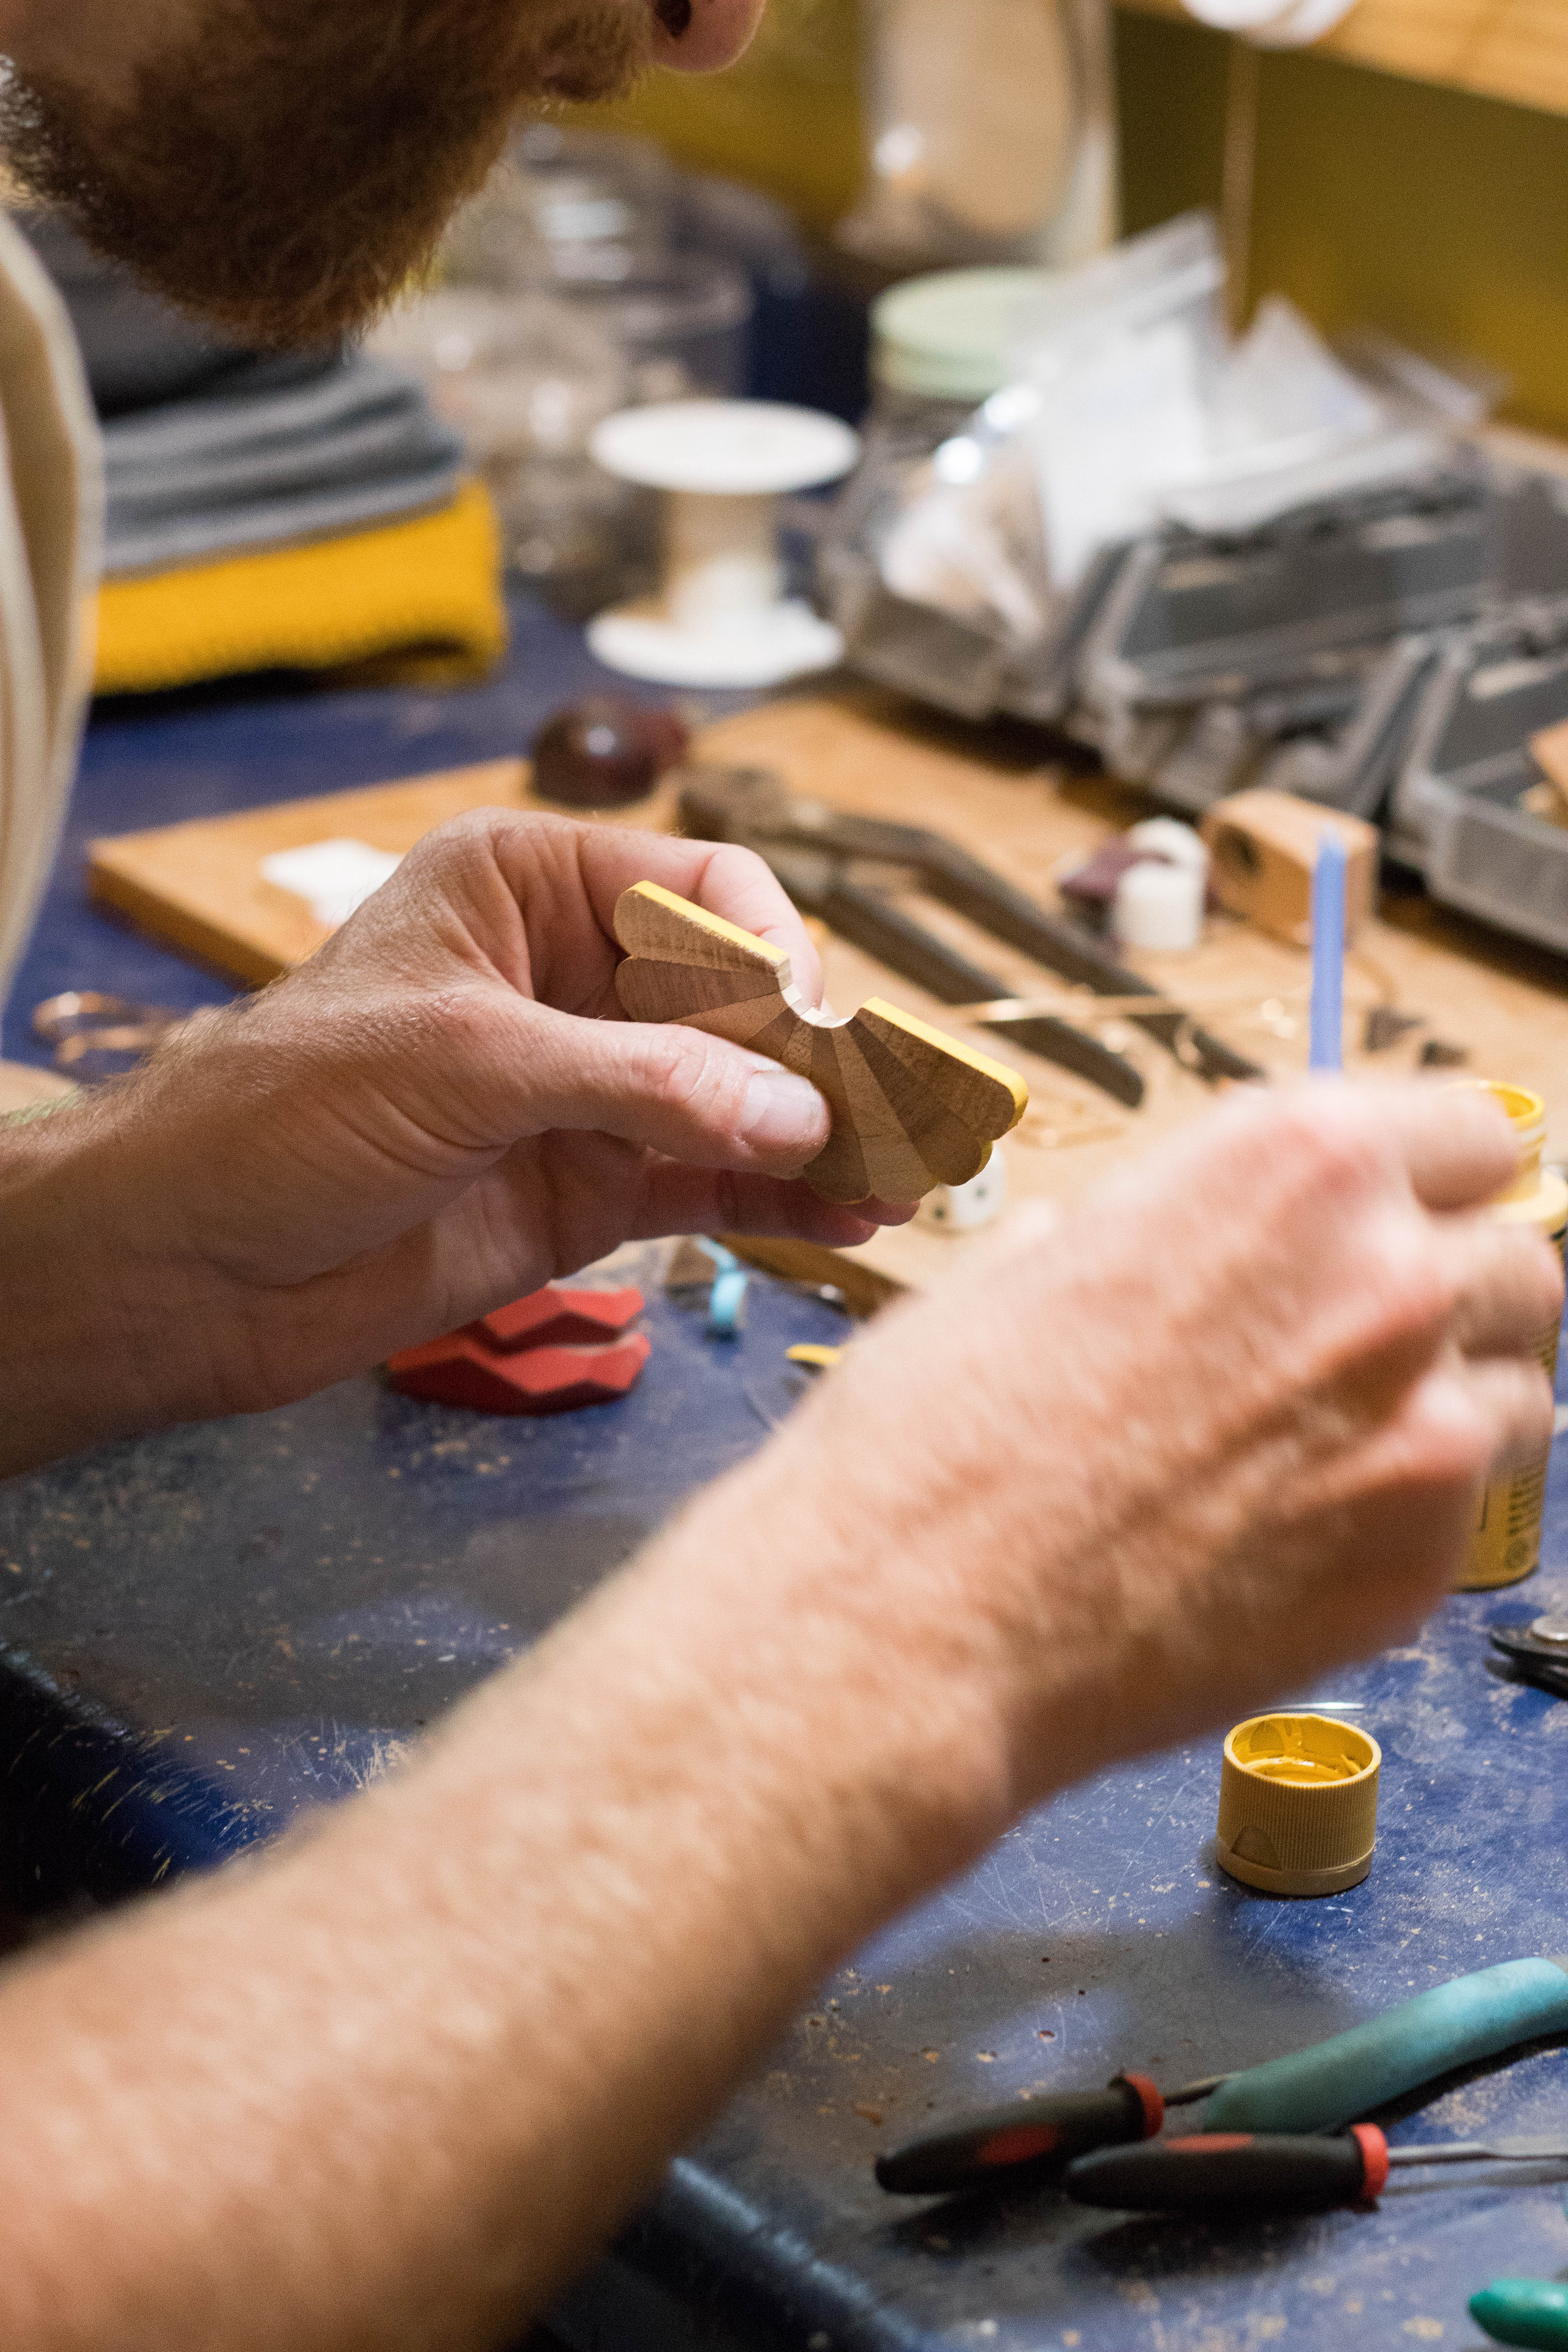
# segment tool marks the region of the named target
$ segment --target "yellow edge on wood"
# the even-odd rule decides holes
[[[743,950],[749,956],[763,955],[779,971],[789,965],[788,954],[764,940],[652,882],[643,881],[631,887],[628,895],[650,900],[717,940]]]
[[[1026,1110],[1029,1099],[1027,1086],[1016,1070],[988,1056],[882,999],[868,999],[860,1011],[872,1013],[1005,1087],[1011,1095],[1015,1110],[1005,1132],[1012,1132]]]
[[[825,1244],[775,1236],[757,1236],[723,1233],[714,1237],[741,1260],[793,1282],[834,1286],[841,1289],[849,1310],[857,1318],[868,1318],[904,1292],[906,1284],[862,1262],[858,1256],[846,1256]]]
[[[266,986],[291,968],[289,959],[241,938],[201,912],[171,901],[106,864],[94,864],[89,868],[89,898],[93,903],[113,907],[148,934],[159,938],[219,972],[258,988]]]

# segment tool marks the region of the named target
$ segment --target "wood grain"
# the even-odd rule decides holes
[[[620,1003],[633,1019],[693,1026],[748,1046],[813,1081],[831,1105],[833,1129],[827,1144],[804,1173],[821,1196],[844,1204],[873,1197],[892,1202],[918,1199],[942,1182],[962,1183],[985,1165],[993,1142],[1017,1124],[1027,1106],[1027,1088],[1013,1070],[884,1002],[872,999],[853,1017],[837,1018],[807,1004],[794,985],[784,952],[650,882],[625,891],[616,908],[616,933],[628,958],[616,974]]]
[[[1336,835],[1345,853],[1344,936],[1352,942],[1373,906],[1381,843],[1377,828],[1355,816],[1311,803],[1276,789],[1256,788],[1222,798],[1206,810],[1199,828],[1212,853],[1211,884],[1226,908],[1276,936],[1302,946],[1310,945],[1314,871],[1320,842],[1325,831]]]

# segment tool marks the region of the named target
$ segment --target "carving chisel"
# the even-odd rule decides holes
[[[877,2161],[877,2177],[884,2187],[903,2193],[931,2194],[994,2183],[1017,2166],[1038,2169],[1070,2154],[1153,2136],[1164,2108],[1210,2099],[1204,2119],[1206,2133],[1312,2134],[1331,2131],[1455,2068],[1484,2059],[1540,2035],[1568,2032],[1568,1960],[1532,1958],[1505,1963],[1449,1981],[1322,2042],[1238,2073],[1211,2076],[1163,2097],[1146,2077],[1123,2074],[1103,2093],[1061,2095],[1001,2108],[919,2138]],[[1033,2145],[1029,2134],[1055,2127],[1061,2106],[1061,2128],[1076,2135],[1071,2144]],[[1160,2110],[1143,2131],[1121,2085],[1141,2084],[1144,2115]],[[1096,2119],[1110,2126],[1096,2142],[1085,2136]]]
[[[1375,2201],[1394,2168],[1483,2162],[1568,2161],[1568,2142],[1562,2137],[1391,2147],[1376,2126],[1359,2123],[1339,2137],[1202,2133],[1135,2148],[1104,2147],[1069,2162],[1062,2179],[1067,2196],[1079,2202],[1118,2210],[1208,2214],[1223,2216],[1302,2214]]]
[[[994,2185],[1006,2176],[1034,2176],[1092,2148],[1150,2138],[1161,2129],[1166,2109],[1207,2097],[1223,2077],[1208,2077],[1164,2096],[1146,2075],[1123,2072],[1100,2091],[1055,2094],[1020,2101],[972,2116],[958,2125],[924,2133],[875,2160],[875,2177],[884,2190],[905,2195],[941,2194]]]

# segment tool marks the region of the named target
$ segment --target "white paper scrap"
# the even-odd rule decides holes
[[[273,854],[259,862],[261,878],[309,901],[317,921],[333,929],[342,923],[389,877],[401,861],[398,856],[344,836]]]

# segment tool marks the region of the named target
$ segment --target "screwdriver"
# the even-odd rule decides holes
[[[1110,2146],[1153,2137],[1164,2109],[1213,2095],[1205,2120],[1215,2134],[1238,2129],[1290,2134],[1331,2131],[1458,2065],[1487,2058],[1535,2036],[1568,2031],[1568,1960],[1533,1958],[1499,1964],[1441,1984],[1321,2042],[1239,2072],[1213,2075],[1163,2097],[1147,2077],[1120,2074],[1105,2093],[1060,2095],[973,2116],[963,2125],[927,2134],[877,2159],[876,2177],[885,2189],[904,2194],[934,2194],[995,2184],[1015,2166],[1034,2174],[1094,2146]],[[1116,2086],[1142,2084],[1144,2124]]]
[[[884,2190],[905,2195],[941,2194],[995,2184],[1004,2173],[1033,2178],[1038,2171],[1095,2148],[1148,2139],[1160,2131],[1167,2107],[1189,2104],[1208,2095],[1224,2077],[1211,2076],[1164,2097],[1148,2076],[1122,2072],[1101,2091],[1058,2094],[995,2108],[967,2118],[961,2126],[928,2131],[876,2159],[875,2177]]]
[[[1376,2126],[1356,2123],[1342,2137],[1205,2133],[1137,2148],[1105,2147],[1069,2163],[1062,2185],[1075,2201],[1120,2210],[1248,2215],[1310,2213],[1376,2200],[1393,2168],[1487,2161],[1524,2162],[1568,2158],[1568,2143],[1561,2139],[1513,2139],[1489,2143],[1464,2142],[1392,2147]]]

